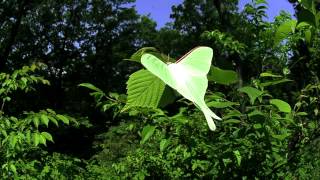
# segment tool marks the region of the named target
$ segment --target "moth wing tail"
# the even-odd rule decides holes
[[[209,127],[211,129],[209,130],[215,131],[216,127],[216,126],[213,119],[220,120],[222,119],[218,116],[213,112],[212,112],[210,108],[206,106],[205,106],[201,108],[202,112],[203,112],[206,119]]]

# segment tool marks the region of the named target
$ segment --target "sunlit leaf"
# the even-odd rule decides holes
[[[274,38],[274,44],[277,45],[283,40],[287,38],[290,33],[294,33],[295,32],[295,28],[297,23],[297,20],[290,20],[288,21],[287,21],[280,25],[277,30]]]
[[[69,119],[66,117],[62,115],[59,114],[55,116],[63,122],[63,123],[68,124],[69,124]]]
[[[42,134],[38,134],[39,140],[39,144],[42,144],[46,146],[46,139]]]
[[[219,84],[228,85],[235,83],[238,81],[238,76],[236,72],[231,70],[224,70],[214,66],[212,66],[208,74],[208,79],[209,81],[213,81]]]
[[[240,152],[241,151],[235,150],[237,151],[233,151],[233,154],[235,155],[237,162],[237,164],[240,168],[241,163],[241,159],[242,159]]]
[[[170,140],[168,139],[162,139],[160,143],[160,151],[163,152],[170,144]]]
[[[279,111],[287,113],[290,113],[291,112],[291,108],[289,104],[286,102],[279,99],[271,99],[270,102],[270,104],[275,105],[279,110]]]
[[[140,142],[140,144],[144,144],[153,134],[155,130],[155,126],[152,126],[148,125],[144,127],[141,134],[142,138]]]
[[[17,135],[13,133],[14,134],[11,134],[10,142],[10,146],[13,148],[14,148],[18,140],[18,139]]]
[[[40,141],[40,138],[38,133],[33,133],[33,141],[35,146],[38,146]]]
[[[96,91],[102,93],[104,92],[100,89],[89,83],[82,83],[77,86],[84,87],[85,87],[94,91]]]
[[[49,120],[47,115],[43,114],[41,114],[40,118],[42,123],[44,124],[48,127]]]
[[[16,166],[14,164],[10,164],[10,169],[15,175],[17,173]]]
[[[29,144],[31,144],[31,140],[32,136],[31,137],[31,132],[32,131],[28,130],[25,135],[25,141]]]
[[[52,138],[51,134],[50,134],[46,132],[41,132],[41,134],[44,138],[45,137],[46,140],[53,142],[53,138]]]
[[[39,118],[36,116],[33,117],[33,122],[36,128],[38,128],[39,124]]]
[[[256,129],[261,129],[262,127],[263,126],[259,123],[255,124],[252,126]]]
[[[53,123],[58,127],[58,125],[59,127],[58,122],[54,117],[48,116],[49,120]]]
[[[255,2],[257,5],[260,4],[268,4],[266,0],[256,0]]]
[[[133,107],[151,107],[155,108],[158,107],[161,98],[165,88],[165,84],[159,78],[152,74],[147,70],[140,70],[132,74],[127,82],[127,93],[128,95],[126,104],[122,111],[124,111]]]
[[[276,75],[269,72],[264,72],[260,74],[260,77],[275,77],[278,78],[283,76],[280,75]]]
[[[244,87],[241,88],[237,90],[244,93],[245,93],[249,96],[250,100],[250,103],[253,105],[256,99],[263,94],[263,92],[255,88],[248,86]]]

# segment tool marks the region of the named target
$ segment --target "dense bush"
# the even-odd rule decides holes
[[[25,1],[8,0],[0,3],[0,143],[0,179],[288,179],[320,179],[320,122],[319,101],[320,85],[319,79],[320,21],[319,2],[306,0],[290,1],[296,9],[296,19],[282,11],[272,23],[265,20],[267,6],[265,0],[254,0],[240,12],[236,0],[218,1],[206,1],[188,0],[172,8],[173,22],[156,31],[156,23],[147,17],[138,15],[135,9],[128,4],[132,0],[94,1]],[[141,65],[141,57],[148,52],[166,63],[172,63],[190,49],[198,46],[207,46],[213,49],[212,65],[207,76],[209,84],[205,98],[206,104],[223,120],[215,122],[218,129],[210,131],[203,114],[194,104],[184,98]]]

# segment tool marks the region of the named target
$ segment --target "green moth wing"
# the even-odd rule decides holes
[[[199,99],[204,99],[204,98],[208,84],[208,81],[206,76],[202,76],[194,75],[187,70],[184,66],[178,63],[176,64],[172,64],[168,65],[169,70],[172,77],[175,83],[175,89],[182,95],[187,99],[193,102],[197,101]]]
[[[207,121],[208,125],[211,130],[215,130],[216,127],[212,118],[216,119],[221,120],[221,118],[211,111],[205,103],[204,98],[208,84],[207,74],[210,70],[211,62],[213,54],[212,49],[208,47],[198,47],[190,51],[176,62],[168,65],[164,63],[156,57],[150,54],[144,54],[141,59],[141,64],[152,73],[158,77],[168,85],[179,92],[183,96],[187,99],[193,102],[204,114]]]
[[[143,66],[153,74],[160,78],[162,81],[171,87],[175,89],[175,84],[173,79],[166,64],[152,54],[144,54],[141,58],[141,62]]]
[[[211,48],[202,46],[200,46],[195,48],[190,51],[185,55],[179,59],[176,63],[179,64],[183,65],[183,66],[188,72],[193,74],[196,75],[207,75],[208,71],[209,72],[213,55],[213,51]]]

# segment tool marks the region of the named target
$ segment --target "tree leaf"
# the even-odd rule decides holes
[[[300,29],[298,30],[302,29],[306,29],[310,27],[311,26],[313,26],[307,22],[299,22],[296,27],[296,29]]]
[[[38,134],[39,140],[39,144],[42,144],[46,146],[46,139],[43,135],[42,137],[42,134]]]
[[[290,82],[293,80],[287,79],[283,79],[279,80],[275,80],[269,81],[262,83],[260,83],[260,86],[265,87],[274,85],[282,83]]]
[[[163,152],[169,145],[171,141],[168,139],[162,139],[160,143],[160,151]]]
[[[285,133],[281,134],[278,135],[276,134],[271,134],[272,137],[277,139],[281,141],[285,140],[285,139],[291,135],[290,133]]]
[[[255,2],[257,5],[260,4],[268,4],[266,0],[256,0]]]
[[[63,123],[68,124],[69,124],[69,119],[66,117],[62,115],[59,114],[55,116],[63,122]]]
[[[290,113],[291,112],[291,108],[289,104],[286,102],[279,99],[271,99],[270,102],[270,104],[275,105],[279,110],[279,111],[287,113]]]
[[[248,86],[244,87],[241,88],[237,90],[244,93],[245,93],[249,96],[250,100],[250,103],[253,105],[256,99],[257,98],[263,94],[263,92],[255,88]]]
[[[316,15],[316,27],[318,28],[319,27],[320,19],[320,10]]]
[[[209,81],[213,81],[219,84],[228,85],[235,83],[238,81],[238,76],[236,72],[232,70],[224,70],[214,66],[213,65],[208,74],[208,79]]]
[[[140,49],[133,54],[130,58],[131,59],[123,59],[126,60],[133,61],[135,62],[139,62],[139,64],[141,60],[140,60],[142,55],[146,53],[158,52],[158,50],[154,47],[144,47]]]
[[[208,102],[207,105],[209,107],[219,108],[223,108],[230,107],[234,105],[239,105],[239,103],[227,101],[222,102],[224,101],[210,101],[212,102]]]
[[[94,91],[96,91],[102,93],[104,92],[100,89],[89,83],[82,83],[77,86],[81,87],[85,87]]]
[[[254,121],[264,121],[266,117],[264,113],[256,109],[255,110],[249,113],[248,114],[249,119],[253,120]]]
[[[311,4],[313,4],[312,0],[298,0],[301,5],[306,9],[307,9],[311,10],[313,5]]]
[[[50,113],[55,115],[57,113],[51,109],[46,109],[46,111]]]
[[[31,134],[30,130],[28,130],[25,135],[25,140],[30,146],[31,142]]]
[[[261,129],[262,127],[263,126],[259,123],[255,124],[252,126],[256,129]]]
[[[299,23],[301,22],[305,22],[309,24],[314,27],[316,27],[316,18],[315,14],[314,14],[310,11],[306,9],[301,9],[298,14],[298,19]]]
[[[241,162],[241,158],[242,160],[241,156],[240,151],[236,150],[234,151],[233,152],[234,156],[235,155],[237,162],[237,164],[240,168]]]
[[[160,79],[146,70],[139,70],[131,75],[127,83],[127,102],[125,106],[122,111],[122,112],[133,107],[151,107],[155,108],[158,107],[159,103],[164,91],[165,87],[165,83]]]
[[[223,124],[237,124],[241,123],[241,120],[235,119],[230,119],[222,121]]]
[[[140,142],[140,144],[144,144],[153,134],[155,130],[155,126],[152,126],[148,125],[144,127],[142,131],[142,138]]]
[[[282,40],[286,39],[290,33],[294,33],[295,32],[295,28],[297,23],[297,20],[291,20],[287,21],[280,25],[277,30],[274,38],[274,44],[275,46],[279,44]]]
[[[38,146],[39,142],[40,142],[40,138],[38,133],[33,133],[33,141],[35,146]]]
[[[279,78],[283,76],[279,75],[276,75],[269,72],[264,72],[260,74],[260,77],[274,77]]]
[[[236,118],[240,118],[242,115],[243,114],[239,111],[237,110],[232,110],[230,111],[222,117],[224,118],[222,119]]]
[[[10,164],[10,170],[15,174],[17,174],[16,166],[14,164]]]
[[[52,116],[48,116],[49,120],[53,123],[58,127],[59,125],[58,126],[58,121],[53,117]]]
[[[48,127],[49,120],[47,116],[48,115],[42,114],[41,114],[40,118],[42,123],[44,124]]]
[[[41,134],[45,139],[49,141],[54,142],[52,137],[51,134],[50,134],[46,132],[41,132]]]
[[[123,59],[126,60],[130,61],[139,62],[140,64],[141,60],[141,56],[146,53],[152,54],[153,55],[159,58],[160,59],[164,60],[164,62],[170,62],[174,63],[176,60],[164,54],[159,52],[155,47],[144,47],[140,49],[131,56],[130,59]]]
[[[0,132],[0,134],[4,136],[5,137],[9,136],[8,135],[7,132],[3,129],[1,129]]]
[[[18,140],[18,136],[14,133],[11,133],[13,134],[9,134],[11,135],[10,140],[10,146],[13,148],[15,148],[15,146]]]
[[[36,128],[38,128],[39,124],[39,118],[36,116],[33,117],[33,122]]]
[[[309,29],[305,31],[305,40],[307,44],[310,44],[311,43],[312,33],[310,29]]]
[[[174,102],[177,97],[176,92],[175,90],[170,87],[166,85],[165,84],[165,88],[162,95],[158,105],[158,107],[164,107]]]

